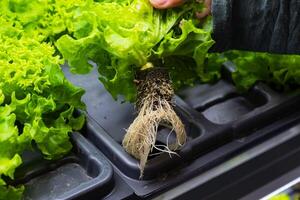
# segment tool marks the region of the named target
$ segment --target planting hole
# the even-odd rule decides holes
[[[24,200],[34,199],[38,200],[43,199],[47,199],[51,200],[57,199],[58,196],[70,190],[71,190],[79,185],[92,179],[91,177],[87,175],[85,170],[79,164],[73,163],[69,163],[47,173],[34,178],[25,184],[26,190],[25,189]]]
[[[202,111],[203,115],[209,120],[217,124],[225,124],[234,121],[238,119],[242,116],[250,112],[256,108],[266,104],[267,100],[264,96],[257,92],[253,91],[244,95],[238,96],[240,95],[232,95],[231,97],[220,102],[217,102],[209,107]]]

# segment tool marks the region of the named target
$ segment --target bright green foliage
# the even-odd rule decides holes
[[[193,85],[196,79],[205,82],[220,79],[220,64],[227,59],[231,60],[238,66],[232,77],[239,88],[248,89],[257,81],[262,80],[271,83],[281,84],[292,83],[300,84],[300,69],[297,65],[300,61],[300,56],[286,56],[234,51],[224,53],[225,59],[218,54],[207,53],[214,43],[211,37],[212,28],[211,19],[199,20],[195,19],[194,13],[203,9],[203,5],[191,0],[179,8],[164,10],[153,9],[148,0],[4,0],[0,0],[0,6],[0,118],[0,199],[20,199],[24,188],[7,186],[3,178],[13,178],[15,169],[21,165],[22,161],[20,156],[24,149],[32,148],[32,141],[47,159],[56,159],[66,154],[71,148],[68,135],[71,131],[80,129],[84,122],[84,117],[80,116],[76,118],[73,115],[75,107],[83,110],[84,106],[80,99],[85,91],[72,85],[64,76],[60,67],[66,60],[74,73],[88,73],[92,68],[91,61],[97,64],[101,82],[115,99],[119,95],[123,95],[127,101],[134,101],[136,97],[136,88],[134,82],[136,75],[150,61],[154,66],[168,69],[175,89],[188,85]]]
[[[69,19],[71,19],[74,14],[76,14],[76,9],[87,3],[87,1],[83,0],[1,0],[0,3],[1,10],[0,13],[1,17],[6,19],[14,24],[14,26],[19,28],[22,30],[22,34],[26,35],[39,41],[55,41],[60,34],[67,31],[68,24],[70,24]]]
[[[118,1],[110,1],[90,2],[78,9],[76,13],[69,22],[69,33],[64,35],[57,40],[56,46],[65,59],[68,61],[72,71],[78,73],[88,73],[92,67],[89,61],[94,61],[98,66],[101,81],[109,92],[116,98],[119,94],[124,95],[127,100],[135,101],[136,89],[133,81],[138,71],[148,62],[152,62],[157,67],[164,67],[169,69],[173,81],[176,88],[185,85],[192,84],[196,79],[200,77],[204,80],[210,78],[208,74],[204,74],[204,66],[207,59],[207,51],[214,43],[210,36],[211,32],[211,27],[209,24],[206,28],[193,18],[195,12],[201,9],[201,4],[193,2],[188,3],[184,6],[178,9],[160,10],[153,9],[148,0],[122,0]]]
[[[207,19],[205,24],[194,18],[194,13],[201,10],[203,5],[196,2],[189,2],[177,9],[161,10],[154,10],[148,0],[120,0],[116,1],[108,0],[99,1],[87,0],[72,0],[68,1],[62,0],[2,0],[0,4],[3,15],[9,21],[13,21],[15,27],[20,27],[23,35],[36,38],[40,42],[45,41],[53,43],[71,67],[71,71],[77,73],[88,73],[92,68],[90,61],[96,62],[100,74],[99,78],[106,88],[115,98],[119,95],[124,95],[127,100],[134,101],[136,94],[136,88],[133,81],[138,70],[148,62],[152,62],[158,67],[164,67],[169,69],[175,88],[193,84],[199,77],[204,81],[209,81],[219,77],[219,67],[222,60],[218,59],[212,61],[217,64],[208,70],[206,66],[211,55],[207,55],[208,49],[215,43],[211,38],[211,19]]]
[[[90,60],[98,64],[99,78],[106,88],[115,98],[119,95],[124,95],[127,100],[135,101],[136,91],[134,81],[136,74],[146,63],[151,62],[156,66],[168,68],[175,87],[193,84],[197,78],[208,81],[219,77],[219,64],[223,59],[208,59],[217,56],[207,55],[207,51],[214,43],[210,36],[211,28],[210,19],[205,23],[201,23],[194,18],[194,13],[202,9],[202,4],[190,2],[180,8],[161,11],[153,9],[148,0],[106,0],[100,1],[82,0],[1,0],[0,5],[1,9],[0,14],[0,105],[0,199],[19,199],[24,187],[14,188],[6,185],[1,177],[5,176],[13,178],[14,171],[22,162],[20,155],[24,149],[31,148],[32,140],[47,159],[55,159],[65,155],[71,148],[68,135],[72,130],[79,130],[85,121],[82,116],[75,118],[73,114],[75,108],[85,108],[80,99],[84,91],[76,87],[66,80],[60,68],[64,61],[59,55],[69,63],[72,72],[81,73],[88,73],[91,69]],[[212,69],[204,66],[210,63],[214,63]]]
[[[242,90],[246,90],[250,87],[254,85],[258,81],[263,81],[267,83],[276,85],[281,86],[294,85],[292,84],[299,85],[300,83],[300,66],[299,68],[300,60],[300,55],[283,55],[264,53],[253,52],[237,51],[230,51],[225,53],[225,56],[230,60],[236,65],[236,70],[233,74],[233,79],[237,86]]]
[[[287,194],[284,193],[276,195],[269,199],[270,200],[292,200],[292,198],[289,198],[291,197]]]
[[[81,101],[81,97],[85,91],[74,86],[65,78],[60,66],[64,62],[57,56],[55,56],[55,48],[51,43],[47,43],[42,38],[37,36],[46,33],[42,30],[34,30],[34,28],[30,28],[30,21],[35,20],[38,14],[42,14],[40,4],[30,4],[29,9],[33,12],[25,12],[27,14],[14,16],[23,20],[19,22],[11,13],[7,15],[4,4],[9,5],[11,9],[15,9],[23,12],[22,8],[26,8],[27,1],[1,1],[0,22],[0,117],[0,200],[20,199],[23,191],[25,187],[15,187],[7,186],[3,179],[4,177],[13,179],[15,169],[22,164],[21,154],[26,149],[32,149],[32,141],[47,159],[57,159],[69,152],[72,146],[69,140],[69,133],[82,127],[84,122],[84,116],[74,117],[73,114],[75,108],[79,108],[84,109],[84,105]],[[44,34],[44,38],[50,38]],[[21,4],[25,6],[16,6]]]
[[[119,95],[124,95],[127,100],[134,101],[136,96],[136,91],[134,80],[137,72],[150,61],[157,67],[168,68],[175,88],[179,88],[184,85],[192,85],[198,77],[205,81],[219,78],[219,63],[223,61],[215,55],[208,55],[207,51],[214,43],[211,37],[211,19],[202,24],[194,18],[194,12],[202,10],[202,4],[191,1],[180,8],[161,11],[153,9],[148,0],[105,0],[101,1],[83,0],[1,0],[0,5],[1,9],[0,14],[0,87],[1,93],[0,116],[3,115],[0,127],[0,131],[2,138],[0,156],[3,160],[0,164],[0,176],[4,175],[13,178],[13,172],[21,163],[20,155],[24,149],[30,148],[32,140],[48,159],[58,158],[70,151],[71,145],[68,139],[68,134],[73,130],[80,129],[84,121],[83,117],[73,118],[73,109],[85,107],[80,100],[83,93],[81,89],[75,87],[65,79],[59,65],[65,62],[58,55],[62,55],[71,67],[71,71],[78,73],[88,73],[91,69],[90,60],[98,64],[99,78],[106,88],[115,98]],[[8,187],[5,194],[8,196],[17,191],[23,190]],[[1,181],[3,190],[5,182]],[[212,63],[211,68],[205,66]]]
[[[8,187],[4,186],[1,185],[0,188],[0,199],[3,200],[15,200],[22,199],[22,195],[24,190],[24,186],[16,187],[6,186]]]

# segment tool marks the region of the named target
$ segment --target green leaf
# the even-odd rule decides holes
[[[115,99],[119,95],[123,95],[127,101],[134,101],[136,96],[136,91],[134,80],[137,72],[148,62],[159,63],[160,67],[165,67],[176,70],[171,70],[173,82],[179,87],[187,83],[189,84],[198,78],[200,78],[206,81],[210,80],[212,75],[206,74],[204,69],[207,58],[206,54],[208,50],[214,43],[210,36],[211,30],[207,24],[200,25],[198,20],[195,20],[193,13],[202,8],[201,4],[194,2],[190,2],[177,9],[159,10],[154,9],[147,0],[122,0],[118,1],[89,2],[90,5],[86,5],[78,8],[76,15],[72,16],[69,32],[58,39],[55,45],[71,67],[71,71],[77,73],[88,73],[92,68],[90,60],[97,64],[100,76],[99,79]],[[186,76],[188,80],[186,81],[175,75],[187,68]],[[179,65],[175,64],[175,60],[182,64],[182,60],[189,59],[188,63],[193,66]],[[169,66],[172,62],[175,66]]]
[[[264,53],[253,52],[239,51],[230,51],[223,54],[236,65],[236,70],[233,74],[233,79],[238,88],[242,90],[246,90],[254,85],[258,81],[263,81],[270,84],[274,84],[280,86],[284,86],[286,87],[290,84],[300,84],[300,68],[299,70],[300,56],[298,55],[284,55]]]
[[[70,151],[72,146],[69,140],[69,135],[72,131],[81,129],[84,123],[85,118],[81,115],[77,117],[73,117],[75,109],[86,109],[81,99],[85,91],[71,84],[65,77],[60,67],[64,62],[57,54],[57,52],[52,41],[60,34],[67,29],[67,22],[69,11],[80,5],[74,1],[60,1],[36,0],[30,1],[8,0],[0,1],[1,10],[0,13],[0,92],[0,199],[21,199],[21,195],[25,187],[15,187],[7,186],[3,177],[14,179],[14,170],[21,165],[22,161],[20,156],[25,149],[33,149],[31,145],[34,141],[47,159],[54,159],[62,157]],[[83,0],[80,4],[84,4]]]
[[[22,199],[22,195],[24,191],[24,186],[17,187],[5,186],[1,185],[1,182],[0,185],[0,200],[20,200]]]

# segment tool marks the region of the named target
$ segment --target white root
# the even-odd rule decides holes
[[[136,158],[140,160],[140,178],[142,177],[147,160],[149,154],[154,148],[162,152],[166,152],[170,154],[176,154],[174,151],[178,149],[185,143],[186,139],[186,134],[184,126],[180,119],[177,115],[168,101],[164,99],[154,97],[150,93],[145,99],[137,117],[133,122],[128,129],[126,134],[123,140],[123,146],[126,151],[130,154]],[[155,146],[155,144],[158,128],[162,124],[168,124],[171,128],[176,134],[176,143],[174,144],[163,146],[163,150],[160,146]]]

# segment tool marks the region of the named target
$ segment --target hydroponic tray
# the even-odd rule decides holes
[[[122,199],[196,199],[200,196],[204,199],[238,199],[242,198],[247,199],[261,195],[253,192],[259,187],[263,187],[277,177],[300,165],[300,130],[300,116],[299,103],[300,97],[298,92],[283,94],[276,91],[263,84],[259,83],[248,92],[242,94],[237,91],[229,78],[225,78],[214,84],[203,84],[180,91],[175,98],[176,102],[176,111],[184,122],[188,136],[188,141],[182,150],[178,151],[178,155],[163,154],[150,156],[143,179],[139,179],[138,161],[126,153],[120,145],[127,128],[135,116],[134,106],[121,100],[115,101],[105,90],[98,80],[98,75],[96,69],[88,75],[72,75],[64,68],[67,77],[76,84],[86,89],[86,93],[83,99],[87,105],[87,110],[83,111],[87,116],[86,127],[79,133],[70,134],[74,147],[69,155],[59,160],[53,161],[45,161],[39,153],[25,152],[23,156],[24,162],[16,172],[16,180],[10,183],[14,185],[25,184],[25,189],[24,199],[42,200],[63,199],[105,199],[109,200]],[[166,144],[167,141],[171,142],[175,139],[167,128],[160,128],[158,136],[158,144]],[[227,62],[227,70],[232,69],[232,65]]]
[[[249,148],[280,133],[284,127],[288,127],[299,122],[300,116],[296,113],[300,107],[300,96],[298,91],[286,94],[277,92],[260,82],[248,92],[242,94],[237,91],[228,77],[214,84],[202,84],[179,92],[175,98],[176,104],[176,111],[184,123],[188,136],[188,140],[184,147],[174,155],[162,154],[150,157],[145,170],[143,180],[139,179],[139,173],[138,161],[125,152],[121,145],[122,140],[126,131],[136,114],[132,104],[122,102],[122,100],[115,101],[99,82],[96,68],[91,74],[82,76],[70,74],[65,68],[66,76],[75,84],[85,88],[86,92],[83,100],[87,105],[87,125],[83,132],[87,138],[95,144],[113,165],[116,173],[120,175],[133,190],[136,196],[140,198],[150,198],[191,178],[223,162]],[[158,144],[165,144],[176,140],[167,128],[160,128],[158,135]],[[234,67],[228,62],[225,69],[230,70]],[[230,148],[221,149],[228,144]]]
[[[24,162],[15,174],[16,179],[13,183],[13,185],[24,184],[25,186],[24,200],[56,200],[79,199],[99,199],[115,195],[113,189],[118,187],[118,197],[122,197],[125,191],[126,197],[133,192],[128,188],[124,189],[123,182],[118,179],[114,173],[112,167],[106,158],[88,141],[79,133],[73,133],[71,136],[73,145],[74,147],[71,153],[62,159],[50,161],[44,160],[41,154],[28,151],[22,155]],[[118,185],[114,183],[117,179]]]

